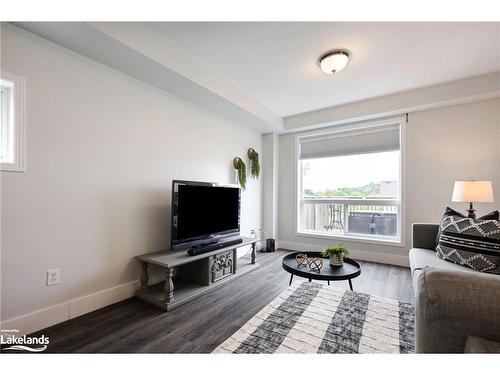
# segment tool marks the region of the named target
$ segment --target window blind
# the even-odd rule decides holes
[[[400,146],[399,125],[392,125],[378,128],[336,132],[335,133],[304,137],[299,140],[300,146],[300,159],[309,159],[349,155],[355,154],[370,153],[399,150]]]

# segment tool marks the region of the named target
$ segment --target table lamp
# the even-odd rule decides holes
[[[491,181],[455,181],[454,186],[452,198],[452,202],[468,202],[469,204],[468,214],[467,217],[474,219],[476,218],[475,211],[476,211],[473,207],[473,203],[494,202],[493,192],[492,185]]]

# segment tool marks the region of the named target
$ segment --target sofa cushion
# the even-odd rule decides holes
[[[436,251],[426,249],[414,248],[410,250],[409,255],[410,265],[412,276],[416,276],[415,273],[417,270],[421,270],[426,267],[432,267],[440,269],[458,270],[459,271],[474,272],[473,270],[454,263],[444,261],[438,257]]]
[[[500,274],[500,220],[490,220],[466,218],[454,215],[450,215],[444,217],[441,223],[441,232],[438,243],[436,248],[437,254],[441,259],[468,267],[478,271]]]
[[[454,263],[444,261],[438,257],[436,251],[432,250],[425,249],[419,248],[410,249],[409,256],[410,265],[411,273],[413,280],[413,288],[415,293],[417,292],[418,282],[419,277],[425,267],[431,267],[439,269],[457,270],[464,272],[477,272],[473,270]]]
[[[478,219],[489,220],[500,220],[500,212],[497,210],[495,210],[491,212],[478,218]],[[446,207],[445,212],[443,216],[443,219],[448,216],[457,216],[463,218],[467,217],[465,215],[449,207]],[[436,238],[436,244],[439,242],[439,238],[441,234],[442,229],[440,224]]]
[[[469,336],[467,339],[464,352],[467,353],[490,353],[488,354],[500,353],[500,343],[473,336]]]

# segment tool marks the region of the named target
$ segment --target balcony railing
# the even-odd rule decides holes
[[[324,234],[375,236],[398,238],[399,214],[399,200],[392,198],[375,199],[369,198],[304,198],[301,202],[300,219],[300,227],[303,231],[310,232],[316,232]]]

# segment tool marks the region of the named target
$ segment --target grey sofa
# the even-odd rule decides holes
[[[463,266],[439,259],[435,251],[436,243],[436,238],[439,226],[435,224],[413,224],[412,246],[409,255],[415,298],[416,328],[416,353],[455,353],[474,352],[477,346],[479,352],[485,352],[484,347],[491,348],[495,344],[500,342],[500,276],[478,272]]]

